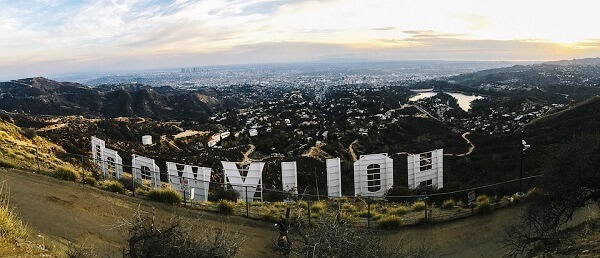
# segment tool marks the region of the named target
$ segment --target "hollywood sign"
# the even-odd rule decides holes
[[[393,187],[393,161],[386,153],[377,154],[361,155],[354,165],[354,190],[355,196],[382,197]],[[166,162],[169,184],[187,198],[199,201],[206,201],[208,197],[208,191],[210,186],[211,168],[170,162]],[[420,187],[431,187],[439,189],[443,187],[443,149],[417,154],[408,155],[408,186],[412,189]],[[241,198],[249,201],[262,200],[262,173],[265,162],[253,162],[245,168],[240,168],[236,162],[222,161],[224,176],[224,183],[237,192]],[[118,179],[123,176],[123,168],[122,159],[115,150],[106,148],[105,141],[95,137],[91,137],[93,160],[101,170],[104,176]],[[153,159],[133,154],[132,161],[132,172],[133,180],[138,184],[149,183],[151,187],[156,188],[161,187],[160,170]],[[339,158],[326,159],[327,194],[331,198],[342,196],[341,183],[341,162]],[[298,194],[297,169],[296,162],[281,162],[282,180],[282,189],[287,192]]]

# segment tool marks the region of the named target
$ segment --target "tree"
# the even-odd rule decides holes
[[[508,229],[504,244],[510,249],[509,256],[516,256],[527,252],[538,244],[549,243],[564,224],[571,220],[576,211],[592,202],[600,203],[600,134],[593,134],[580,137],[565,145],[550,149],[547,153],[543,168],[544,173],[540,183],[540,193],[522,216],[522,221]]]

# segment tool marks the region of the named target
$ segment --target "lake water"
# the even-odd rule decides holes
[[[446,92],[442,92],[455,97],[458,101],[459,106],[465,111],[469,111],[471,102],[477,99],[481,99],[485,98],[483,96],[475,95],[468,95],[460,93]],[[426,89],[428,90],[414,90],[412,91],[418,94],[414,96],[409,99],[411,101],[416,101],[421,99],[428,98],[435,96],[438,92],[434,92],[430,89]]]

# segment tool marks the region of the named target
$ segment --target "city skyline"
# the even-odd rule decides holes
[[[592,1],[392,1],[292,1],[268,0],[236,1],[215,0],[203,1],[115,1],[79,1],[33,0],[29,1],[0,1],[0,72],[0,77],[33,76],[60,73],[161,68],[169,67],[269,63],[303,62],[333,58],[364,58],[376,60],[523,61],[540,61],[600,56],[600,31],[589,25],[600,23],[600,19],[595,13],[600,4]]]

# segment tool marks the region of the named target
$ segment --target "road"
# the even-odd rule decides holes
[[[62,181],[42,175],[16,170],[0,169],[0,180],[5,182],[11,194],[11,204],[16,206],[16,211],[29,227],[33,229],[34,234],[40,233],[56,241],[65,243],[72,242],[91,249],[101,257],[120,257],[127,237],[127,230],[123,228],[114,228],[118,220],[132,216],[138,208],[144,212],[149,212],[155,206],[157,218],[164,221],[172,218],[173,214],[177,214],[187,223],[200,233],[208,227],[235,229],[246,239],[239,253],[239,257],[274,257],[272,246],[277,233],[274,227],[269,223],[232,216],[223,216],[213,213],[188,210],[107,192],[77,183]],[[396,232],[385,231],[382,233],[386,243],[392,246],[398,243],[409,241],[413,243],[423,241],[426,245],[431,246],[435,254],[450,257],[499,257],[503,253],[502,246],[499,242],[503,236],[504,228],[517,220],[525,206],[515,206],[496,211],[491,214],[428,226],[404,228]],[[578,215],[577,221],[581,221],[584,215]]]

